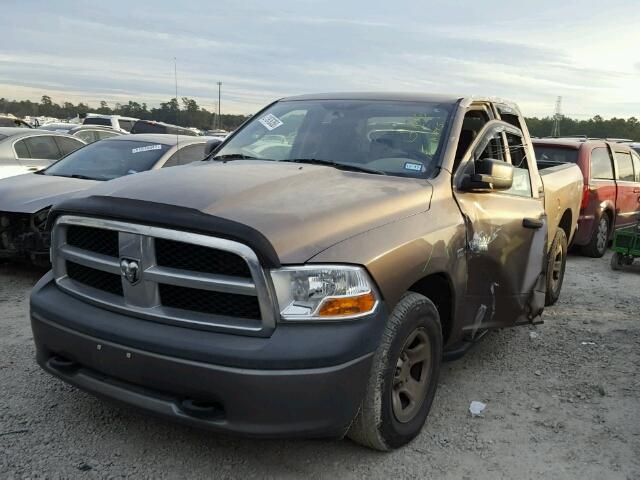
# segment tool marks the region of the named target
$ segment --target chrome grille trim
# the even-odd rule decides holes
[[[160,322],[211,330],[215,330],[267,337],[274,329],[278,313],[272,286],[254,251],[245,244],[226,239],[206,235],[120,221],[69,215],[62,215],[56,221],[52,230],[51,257],[55,279],[59,288],[75,296],[104,308]],[[155,237],[231,252],[244,259],[251,274],[251,279],[157,266],[154,244]],[[262,319],[245,319],[179,309],[162,306],[158,288],[159,283],[203,290],[242,295],[257,296]],[[133,285],[121,277],[124,297],[96,289],[72,280],[67,274],[66,264],[68,260],[93,269],[119,275],[121,258],[134,259],[140,262],[141,280]],[[66,243],[66,228],[72,225],[119,231],[119,258],[109,256],[75,247]]]

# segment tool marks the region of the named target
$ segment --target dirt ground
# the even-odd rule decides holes
[[[543,325],[491,332],[462,359],[445,364],[433,408],[423,433],[410,445],[387,455],[367,450],[347,441],[261,441],[221,436],[153,419],[93,398],[40,371],[36,364],[27,314],[29,290],[41,272],[0,264],[0,478],[118,478],[132,476],[143,478],[441,478],[461,479],[520,478],[640,479],[640,267],[631,272],[612,272],[607,259],[591,259],[573,256],[569,260],[563,293],[557,306],[546,310]],[[488,404],[482,417],[472,418],[467,410],[472,399]]]

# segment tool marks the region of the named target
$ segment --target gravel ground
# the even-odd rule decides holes
[[[347,441],[259,441],[221,436],[160,421],[103,402],[77,390],[40,371],[36,365],[27,314],[29,290],[41,272],[14,266],[0,265],[0,478],[117,478],[131,476],[146,478],[401,478],[525,478],[639,479],[640,471],[640,271],[612,272],[606,259],[591,259],[573,256],[569,260],[563,293],[557,306],[546,310],[543,325],[491,332],[462,359],[445,364],[433,408],[423,433],[407,447],[385,455],[367,450]],[[488,404],[482,417],[471,418],[467,409],[473,399]]]

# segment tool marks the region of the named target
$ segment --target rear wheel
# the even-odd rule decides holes
[[[558,227],[548,255],[545,305],[548,306],[555,304],[559,297],[562,286],[566,264],[567,252],[567,238],[564,230]]]
[[[582,253],[587,256],[595,258],[599,258],[603,256],[606,251],[609,234],[610,226],[609,216],[605,213],[603,213],[599,220],[597,225],[588,244],[582,248]]]
[[[438,312],[434,304],[427,298],[416,293],[406,293],[393,311],[386,326],[380,345],[375,353],[366,392],[360,409],[348,433],[353,441],[372,448],[385,451],[400,447],[413,439],[423,427],[435,395],[442,357],[442,334]]]

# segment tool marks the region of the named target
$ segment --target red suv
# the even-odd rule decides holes
[[[533,139],[533,144],[537,159],[539,169],[549,168],[566,163],[576,163],[582,171],[584,178],[584,189],[577,231],[572,244],[580,246],[583,254],[593,257],[603,257],[614,229],[632,224],[636,221],[640,212],[640,155],[627,145],[603,140],[579,139],[543,139]]]

